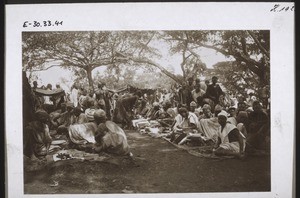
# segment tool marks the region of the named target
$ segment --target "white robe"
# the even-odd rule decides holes
[[[224,149],[229,150],[233,152],[239,153],[240,149],[239,143],[238,141],[234,142],[229,142],[228,134],[234,129],[238,129],[233,124],[227,123],[226,124],[222,131],[222,127],[220,125],[218,132],[218,136],[219,136],[221,140],[221,144],[219,146]],[[239,132],[242,137],[243,137],[244,145],[243,152],[245,148],[245,136],[240,132]]]
[[[77,107],[78,105],[78,89],[73,88],[70,95],[70,99],[71,103],[75,104],[74,105],[74,107]]]

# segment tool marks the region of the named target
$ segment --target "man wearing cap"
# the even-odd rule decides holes
[[[243,157],[244,156],[245,144],[245,138],[244,136],[234,125],[227,122],[227,112],[223,110],[218,114],[218,121],[220,125],[217,135],[218,135],[218,140],[214,150],[213,150],[215,155],[230,155],[239,157]]]

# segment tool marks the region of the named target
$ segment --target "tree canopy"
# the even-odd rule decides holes
[[[105,76],[119,82],[121,76],[129,81],[135,79],[143,83],[149,83],[156,84],[151,79],[149,72],[161,80],[161,74],[170,77],[165,83],[169,82],[171,79],[180,84],[185,79],[191,77],[195,78],[208,73],[207,66],[202,60],[199,50],[205,48],[212,49],[234,60],[230,62],[221,62],[215,65],[213,71],[215,73],[224,80],[224,85],[231,89],[244,89],[248,87],[255,89],[269,84],[270,78],[270,32],[266,30],[245,30],[227,31],[223,30],[213,31],[198,31],[86,31],[82,32],[78,31],[74,32],[23,32],[22,36],[23,46],[23,70],[28,72],[46,70],[56,66],[72,70],[79,79],[87,79],[90,87],[94,89],[95,82],[92,76],[92,71],[96,68],[105,66],[107,69],[106,74],[98,74],[97,80]],[[157,61],[162,55],[160,50],[160,46],[155,44],[163,42],[168,47],[168,52],[170,56],[181,55],[181,60],[180,64],[182,72],[182,77],[178,76],[167,65],[160,65]],[[141,68],[145,70],[144,77],[129,77],[137,75],[134,71]],[[138,75],[142,76],[143,72]],[[147,82],[146,78],[150,78]]]

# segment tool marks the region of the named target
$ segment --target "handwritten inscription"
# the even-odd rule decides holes
[[[61,26],[63,25],[63,21],[52,21],[49,20],[45,21],[25,21],[23,24],[23,28],[32,27],[46,27]]]
[[[283,12],[294,11],[295,9],[295,7],[293,6],[282,6],[279,4],[275,4],[271,10],[269,11],[272,12]]]

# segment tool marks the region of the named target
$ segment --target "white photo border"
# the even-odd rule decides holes
[[[295,54],[294,11],[274,12],[270,11],[276,3],[216,3],[208,2],[206,3],[101,3],[67,4],[6,5],[5,52],[5,96],[6,156],[7,176],[6,180],[8,197],[53,197],[53,195],[24,195],[22,137],[22,36],[22,31],[80,31],[113,30],[270,30],[271,80],[271,192],[216,193],[212,193],[142,194],[128,194],[124,195],[104,194],[100,197],[114,197],[118,196],[127,197],[164,197],[168,196],[185,197],[251,197],[292,197],[293,160],[295,125],[295,111],[294,90]],[[37,28],[31,27],[23,28],[24,21],[44,21],[42,20],[63,21],[63,26],[58,26]],[[99,195],[73,195],[55,195],[55,197],[99,197]],[[284,7],[292,7],[295,3],[277,3]]]

